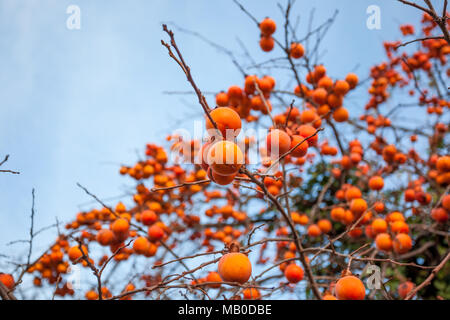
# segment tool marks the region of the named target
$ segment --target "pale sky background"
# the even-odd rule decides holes
[[[0,157],[10,153],[10,160],[2,168],[21,171],[20,175],[0,174],[0,253],[13,253],[17,247],[5,245],[9,241],[28,237],[28,230],[32,188],[36,188],[36,229],[52,224],[57,216],[62,222],[72,219],[79,210],[91,207],[82,204],[92,200],[75,184],[79,182],[103,199],[122,194],[125,185],[131,185],[131,180],[118,175],[119,163],[132,164],[137,160],[136,149],[141,155],[147,142],[161,143],[177,121],[200,110],[195,97],[166,95],[163,91],[191,89],[180,69],[168,56],[165,48],[161,46],[160,39],[166,38],[161,29],[161,22],[174,21],[179,25],[198,32],[232,50],[242,52],[235,37],[240,37],[258,62],[277,54],[263,54],[258,46],[259,34],[252,21],[229,0],[161,0],[157,1],[139,0],[128,1],[108,0],[0,0]],[[300,34],[304,34],[310,10],[316,7],[316,23],[322,22],[339,8],[339,16],[324,41],[325,54],[322,60],[333,77],[343,77],[358,65],[356,71],[361,79],[367,77],[370,66],[384,60],[382,40],[396,40],[400,34],[397,26],[406,22],[418,23],[419,13],[392,0],[326,0],[314,1],[298,0],[293,10],[294,15],[301,14]],[[205,91],[219,91],[235,83],[243,84],[241,75],[227,57],[198,39],[178,32],[177,40],[200,88]],[[248,0],[242,2],[259,20],[269,15],[281,24],[282,18],[275,1]],[[366,7],[374,3],[381,7],[381,30],[366,29]],[[66,29],[66,9],[72,3],[81,8],[81,30]],[[351,110],[362,109],[366,100],[364,92],[355,92]],[[55,231],[40,235],[35,247],[41,248],[55,238]]]

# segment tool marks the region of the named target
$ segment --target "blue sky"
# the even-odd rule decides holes
[[[90,206],[79,206],[91,200],[75,183],[79,182],[102,198],[122,195],[131,181],[118,175],[119,164],[132,164],[147,142],[161,143],[177,121],[192,115],[200,118],[200,109],[194,96],[175,96],[162,93],[171,90],[191,90],[179,68],[168,56],[159,39],[166,38],[161,29],[161,22],[172,21],[185,28],[200,32],[205,36],[236,52],[241,52],[236,37],[244,42],[257,61],[262,61],[271,55],[260,52],[258,45],[258,29],[231,1],[181,0],[148,1],[86,0],[0,0],[0,6],[0,157],[10,153],[10,161],[3,167],[20,171],[20,175],[1,174],[0,179],[0,253],[12,253],[15,247],[5,245],[9,240],[27,238],[32,188],[36,188],[36,229],[54,223],[56,215],[61,221],[68,221],[80,210]],[[325,54],[322,59],[332,77],[341,77],[358,65],[356,72],[363,78],[367,77],[369,67],[383,58],[382,40],[396,40],[399,36],[398,26],[405,22],[419,22],[418,12],[392,1],[360,0],[332,0],[310,1],[298,0],[292,13],[301,15],[300,34],[304,34],[310,10],[315,7],[315,22],[322,22],[339,8],[339,16],[324,41]],[[182,33],[177,33],[178,42],[200,88],[205,91],[218,91],[236,83],[242,84],[242,77],[227,57],[198,39]],[[281,24],[282,18],[275,1],[242,1],[258,20],[269,15]],[[366,9],[371,3],[381,6],[381,30],[366,29]],[[66,9],[72,3],[81,8],[81,30],[66,29]],[[38,237],[37,249],[55,237],[53,231]],[[365,92],[355,93],[355,102],[352,108],[363,107]]]

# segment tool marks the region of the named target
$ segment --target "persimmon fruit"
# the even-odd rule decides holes
[[[266,145],[268,154],[278,157],[289,151],[291,146],[291,139],[286,132],[279,129],[275,129],[270,131],[266,138]]]
[[[244,157],[241,150],[238,145],[230,141],[216,141],[210,148],[208,152],[207,160],[212,170],[220,175],[234,175],[240,168],[244,162]]]
[[[251,263],[249,259],[245,254],[238,252],[231,252],[222,256],[222,257],[219,261],[218,267],[218,271],[220,276],[224,281],[233,282],[237,282],[242,284],[248,281],[251,275],[252,271],[252,267]]]
[[[297,283],[302,280],[304,276],[304,272],[302,268],[296,264],[294,263],[290,263],[285,269],[284,273],[287,280],[291,283]]]
[[[352,275],[348,275],[339,279],[335,287],[336,295],[339,300],[364,300],[365,294],[365,289],[364,285],[362,281],[356,277]]]
[[[238,113],[232,109],[228,107],[220,107],[211,111],[210,114],[211,117],[216,124],[222,135],[224,139],[231,140],[238,136],[242,126],[241,119]],[[213,124],[207,116],[206,118],[206,129],[211,130],[215,129]]]
[[[268,17],[261,21],[259,25],[261,33],[266,36],[269,36],[273,34],[276,30],[276,24],[274,20]]]

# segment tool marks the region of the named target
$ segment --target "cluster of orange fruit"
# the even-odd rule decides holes
[[[67,255],[70,250],[69,243],[66,237],[60,235],[55,244],[51,247],[49,252],[43,254],[34,265],[33,265],[26,271],[31,274],[33,273],[37,273],[33,280],[33,284],[36,286],[42,286],[42,280],[46,279],[51,285],[57,282],[59,275],[68,273],[70,265],[69,261],[63,259],[65,255]],[[57,287],[56,294],[62,296],[69,295],[73,295],[74,293],[73,289],[66,283],[61,287]],[[85,265],[87,265],[85,261]]]
[[[168,158],[165,150],[161,147],[152,144],[148,144],[146,150],[146,155],[152,157],[150,159],[136,163],[135,166],[131,167],[122,166],[120,169],[120,173],[123,175],[128,175],[137,180],[146,179],[162,171],[163,165],[167,162]]]
[[[203,240],[202,245],[206,247],[208,251],[214,251],[215,246],[211,244],[211,240],[216,240],[228,245],[233,241],[235,241],[239,239],[244,232],[240,230],[232,227],[228,225],[221,227],[217,227],[215,231],[212,230],[212,228],[206,228],[203,233],[204,237],[204,242]],[[245,216],[246,217],[246,213],[243,213]]]
[[[372,85],[368,90],[372,96],[365,109],[376,108],[382,103],[386,101],[389,96],[388,89],[395,87],[398,84],[405,86],[412,81],[416,81],[415,71],[422,70],[431,75],[431,70],[433,63],[433,59],[439,62],[442,66],[446,64],[447,60],[447,55],[450,54],[450,46],[445,39],[428,39],[421,42],[422,48],[408,55],[405,51],[400,55],[397,53],[400,42],[386,42],[384,45],[389,61],[374,67],[371,69]],[[423,89],[419,98],[419,104],[423,105],[427,105],[427,112],[433,114],[442,115],[443,109],[450,107],[447,101],[435,96],[431,97],[426,97],[429,93],[427,89]],[[425,13],[423,17],[423,22],[431,22],[423,27],[424,34],[430,34],[438,26],[435,22],[429,19],[429,15]],[[414,34],[414,28],[410,25],[401,25],[400,29],[404,35]],[[406,74],[407,78],[402,77],[397,69],[398,66]],[[410,95],[414,95],[415,91],[410,89]],[[447,75],[450,75],[450,69],[447,69]]]
[[[259,118],[255,115],[251,114],[252,110],[266,115],[272,111],[272,105],[270,101],[271,92],[274,90],[276,83],[274,78],[267,75],[260,78],[255,75],[247,75],[244,80],[244,84],[243,88],[237,85],[233,85],[228,88],[227,92],[223,91],[219,92],[216,96],[216,105],[220,107],[227,107],[231,108],[239,114],[239,117],[244,119],[248,122],[256,121]],[[238,120],[234,120],[234,121],[238,122]]]
[[[448,155],[439,156],[435,155],[431,155],[429,162],[430,170],[428,174],[430,178],[436,181],[440,185],[450,185],[450,156]]]
[[[275,41],[273,37],[272,38],[272,34],[274,34],[276,30],[276,24],[274,20],[268,17],[261,21],[259,25],[261,34],[260,41],[259,43],[262,50],[266,52],[272,51],[274,47],[275,43]]]
[[[273,50],[275,44],[275,40],[272,36],[276,30],[276,24],[274,20],[268,17],[260,22],[259,26],[261,34],[260,37],[260,48],[265,52],[269,52]],[[295,59],[299,59],[304,56],[305,50],[302,44],[295,42],[294,41],[289,49],[289,56]]]
[[[398,58],[388,63],[384,62],[376,66],[372,67],[370,75],[372,79],[371,87],[367,90],[371,97],[365,107],[366,110],[373,109],[377,109],[379,105],[387,101],[390,96],[388,88],[389,89],[396,86],[400,82],[405,81],[403,77],[400,74],[395,68],[396,65],[402,61]],[[402,82],[404,86],[407,82]]]
[[[343,170],[348,170],[350,169],[358,166],[363,158],[364,154],[364,151],[362,146],[359,140],[356,139],[349,142],[349,155],[345,154],[344,154],[339,162],[338,162]],[[362,169],[362,167],[359,168]]]
[[[326,75],[326,68],[322,65],[316,65],[314,70],[307,74],[306,78],[306,82],[312,86],[312,89],[303,83],[295,87],[294,92],[297,96],[302,97],[308,101],[307,108],[311,109],[321,117],[328,118],[330,113],[332,113],[333,119],[337,122],[346,122],[349,118],[349,111],[343,106],[344,98],[348,92],[356,88],[359,81],[357,75],[353,73],[349,73],[344,80],[337,80],[333,81],[330,77]]]
[[[364,115],[364,114],[360,116],[360,120],[365,120],[367,125],[367,132],[370,134],[375,134],[375,133],[378,128],[389,127],[391,126],[391,120],[388,118],[380,114],[376,117],[375,117],[371,115]]]

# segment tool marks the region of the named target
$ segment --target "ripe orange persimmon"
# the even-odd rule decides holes
[[[274,89],[276,83],[275,79],[271,76],[270,76],[267,75],[262,78],[257,80],[258,84],[258,85],[263,92],[268,92]]]
[[[337,122],[344,122],[348,120],[349,118],[349,113],[347,109],[341,106],[342,107],[339,107],[333,111],[333,119]]]
[[[309,146],[314,146],[317,144],[318,140],[318,135],[313,135],[316,133],[316,129],[312,126],[308,124],[302,124],[302,125],[298,127],[297,132],[300,135],[307,138],[308,137],[309,137],[307,141],[308,141]]]
[[[420,192],[416,192],[415,195],[416,201],[423,205],[428,204],[431,202],[431,195],[428,193],[422,192],[424,191],[418,191]]]
[[[252,97],[250,101],[251,108],[254,110],[261,110],[265,107],[262,98],[258,95],[256,95]]]
[[[316,65],[314,69],[314,78],[317,80],[322,78],[326,73],[326,69],[324,65]]]
[[[376,234],[383,233],[387,231],[387,223],[384,219],[380,218],[376,218],[378,219],[374,219],[371,225],[373,233]]]
[[[292,43],[290,49],[290,56],[295,59],[299,59],[299,58],[303,57],[305,51],[303,45],[299,43]]]
[[[229,98],[230,103],[233,103],[233,105],[242,100],[243,95],[243,91],[242,90],[239,86],[235,85],[231,86],[230,86],[227,92],[227,94]]]
[[[355,216],[352,212],[351,210],[345,210],[345,214],[341,222],[345,224],[346,225],[350,225],[355,220]]]
[[[229,100],[229,98],[226,92],[222,91],[216,95],[216,104],[220,107],[224,107],[228,106]]]
[[[405,221],[405,219],[402,213],[400,212],[390,212],[386,217],[386,221],[391,223],[397,221]]]
[[[294,263],[290,263],[285,269],[284,273],[287,280],[291,283],[297,283],[302,280],[304,276],[304,272],[302,268],[296,264]]]
[[[259,87],[258,80],[258,79],[256,75],[248,75],[245,77],[244,88],[245,92],[249,95],[253,94],[255,92],[257,83]],[[260,89],[262,90],[261,87]]]
[[[270,131],[266,138],[266,145],[268,154],[273,156],[277,158],[285,153],[290,150],[291,144],[291,139],[287,133],[279,129],[275,129]]]
[[[349,85],[351,90],[352,89],[355,88],[358,83],[358,77],[357,75],[353,73],[349,73],[346,77],[346,79],[345,79]]]
[[[243,290],[244,299],[249,300],[253,300],[260,299],[261,297],[261,295],[258,289],[254,288],[247,288]]]
[[[365,296],[365,289],[364,285],[361,280],[356,277],[352,275],[348,275],[339,279],[335,287],[336,295],[339,300],[363,300]]]
[[[13,277],[11,274],[1,273],[0,274],[0,282],[4,284],[6,288],[11,289],[14,287],[15,282]]]
[[[210,272],[207,277],[206,280],[209,282],[222,282],[222,278],[220,276],[217,272]],[[209,286],[212,288],[218,288],[222,285],[219,283],[215,284],[210,284]]]
[[[268,192],[274,196],[275,196],[279,195],[280,191],[280,187],[279,189],[276,185],[272,185],[267,188]]]
[[[87,300],[98,300],[99,296],[97,291],[91,290],[90,290],[86,292],[85,296]]]
[[[302,97],[310,95],[309,94],[309,90],[307,86],[303,84],[300,85],[302,86],[298,86],[298,84],[294,89],[294,93],[297,95]],[[294,108],[293,109],[294,111]],[[292,112],[291,113],[292,115]]]
[[[442,205],[445,209],[450,210],[450,194],[447,194],[442,200]]]
[[[362,194],[359,188],[352,186],[347,189],[345,193],[345,199],[348,201],[352,201],[350,200],[361,198],[362,196]]]
[[[145,225],[147,226],[152,224],[156,222],[158,219],[158,217],[154,211],[150,210],[144,210],[141,215],[141,222]]]
[[[336,300],[338,299],[334,296],[330,294],[325,294],[322,296],[322,300]]]
[[[340,221],[344,218],[345,214],[345,210],[341,207],[336,207],[332,209],[330,215],[331,213],[331,218],[335,221]]]
[[[387,162],[392,161],[397,151],[396,147],[393,145],[387,145],[389,146],[385,146],[382,151],[383,157]]]
[[[115,237],[113,232],[111,230],[107,229],[102,229],[100,230],[99,230],[96,236],[96,240],[99,244],[103,246],[107,246],[111,244],[113,241]]]
[[[363,233],[363,229],[359,227],[358,227],[356,228],[355,228],[349,231],[348,234],[351,238],[359,238]]]
[[[211,111],[210,115],[216,124],[222,135],[224,139],[230,140],[234,139],[239,133],[241,129],[242,124],[241,119],[238,113],[232,109],[228,107],[220,107]],[[212,122],[206,116],[206,129],[209,130],[214,130],[215,128]],[[210,131],[208,132],[214,132]]]
[[[409,228],[408,224],[401,220],[399,220],[390,223],[390,228],[393,233],[407,233],[409,232]]]
[[[319,87],[323,88],[327,90],[331,90],[333,86],[333,82],[331,78],[327,76],[323,76],[318,82],[318,87]]]
[[[317,224],[311,224],[307,229],[307,234],[311,237],[317,237],[321,235],[321,230],[318,226]]]
[[[365,231],[365,235],[370,239],[372,239],[376,236],[373,233],[371,225],[366,225],[364,231]]]
[[[355,215],[359,216],[367,210],[367,203],[364,199],[360,198],[356,199],[353,199],[350,205],[350,209]]]
[[[327,91],[323,88],[318,88],[313,91],[312,96],[313,99],[317,104],[321,105],[327,102]]]
[[[73,262],[82,257],[84,252],[84,254],[88,255],[87,254],[87,248],[83,245],[82,247],[83,253],[82,252],[77,244],[76,246],[75,246],[71,247],[68,251],[68,255],[70,260]]]
[[[63,254],[62,252],[58,250],[59,251],[52,251],[50,255],[50,260],[51,258],[52,263],[56,263],[61,262],[63,258]]]
[[[141,237],[143,236],[139,237],[134,241],[133,246],[134,251],[139,254],[146,254],[150,248],[150,243],[146,237]]]
[[[366,224],[371,220],[372,216],[372,211],[366,211],[363,216],[362,221],[361,219],[360,224]]]
[[[158,247],[158,246],[151,242],[150,241],[150,245],[149,249],[145,255],[147,257],[151,257],[155,255],[157,251]]]
[[[129,224],[128,220],[124,218],[121,218],[114,221],[111,226],[112,231],[117,235],[123,235],[128,233],[129,229]]]
[[[239,252],[231,252],[224,255],[219,261],[218,267],[218,271],[221,277],[224,281],[233,282],[243,283],[247,282],[251,275],[252,269],[251,263],[249,259],[246,255]]]
[[[331,222],[327,219],[322,219],[317,222],[317,224],[318,226],[323,233],[328,233],[332,230],[332,226]]]
[[[307,109],[302,112],[301,111],[300,117],[300,121],[303,123],[309,123],[315,120],[317,116],[316,112],[312,109]]]
[[[261,33],[264,35],[269,36],[273,34],[276,30],[276,24],[274,20],[268,17],[261,21],[259,25]]]
[[[305,137],[298,135],[293,135],[291,141],[290,149],[294,148],[297,144],[299,144],[290,154],[294,157],[302,157],[306,155],[308,150],[309,145],[307,140],[305,140]]]
[[[384,211],[384,207],[385,207],[383,202],[378,201],[378,203],[377,201],[374,205],[374,210],[379,213],[383,212]]]
[[[326,104],[324,104],[322,105],[317,108],[317,112],[319,116],[323,116],[327,115],[330,111],[331,110],[329,106]]]
[[[380,190],[382,189],[384,185],[384,181],[382,177],[380,176],[374,176],[370,178],[369,183],[369,188],[373,190]]]
[[[439,157],[436,162],[436,167],[439,172],[446,172],[450,171],[450,156],[441,156],[443,157]]]
[[[412,189],[407,189],[404,194],[404,197],[405,201],[410,202],[416,201],[415,200],[415,191]]]
[[[217,173],[221,175],[234,175],[240,168],[244,162],[244,157],[240,148],[234,143],[230,141],[218,141],[210,147],[208,152],[207,161],[210,165],[212,170]]]
[[[208,168],[208,177],[209,177],[211,181],[215,182],[216,184],[223,185],[227,185],[231,183],[235,178],[237,174],[238,173],[227,175],[223,175],[219,174],[211,169],[212,168]]]
[[[411,291],[412,290],[414,289],[415,285],[410,281],[406,281],[398,285],[398,293],[401,299],[405,299]]]
[[[440,208],[436,208],[432,209],[431,214],[432,219],[440,223],[446,223],[449,218],[449,215],[446,209],[441,207]]]
[[[150,240],[152,240],[153,241],[162,239],[164,235],[164,231],[159,225],[155,224],[148,228],[148,233]]]
[[[409,235],[408,235],[404,233],[398,233],[394,239],[393,246],[395,252],[401,254],[408,252],[412,247],[412,240]]]
[[[262,36],[259,43],[260,44],[260,48],[265,52],[267,52],[271,51],[274,47],[275,42],[273,38],[270,36]]]
[[[126,208],[124,204],[121,202],[119,202],[116,206],[116,212],[121,213],[122,213],[126,212]]]
[[[347,81],[343,80],[337,80],[334,86],[334,92],[339,95],[343,96],[344,95],[349,91],[350,87],[350,86]]]
[[[342,96],[332,93],[333,94],[329,94],[327,98],[327,104],[332,108],[337,108],[343,105],[343,100]]]
[[[298,223],[301,225],[307,225],[309,221],[309,217],[305,214],[300,214],[298,218]]]
[[[387,233],[380,233],[376,236],[375,241],[376,245],[379,250],[386,251],[391,251],[392,249],[393,243],[391,238],[389,234]]]
[[[291,217],[292,221],[296,224],[299,224],[300,222],[300,214],[297,212],[291,212]]]

